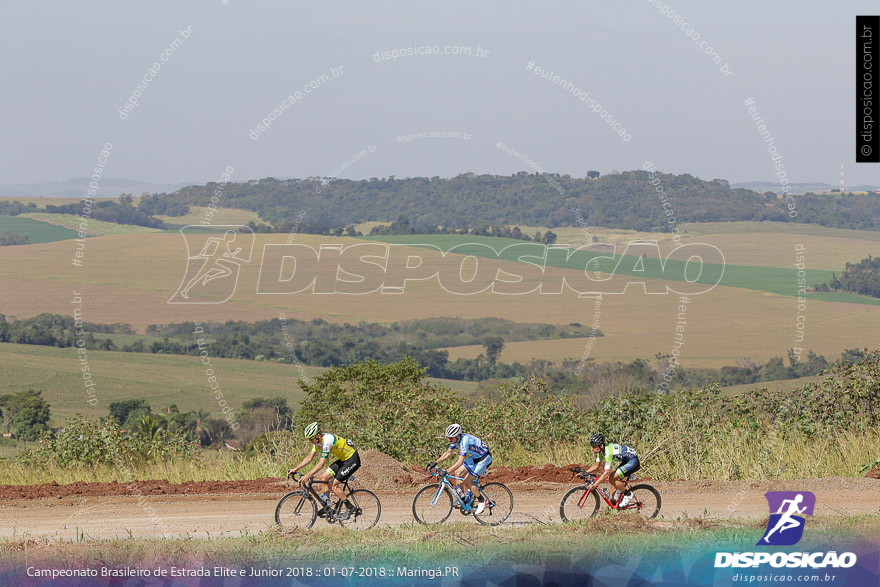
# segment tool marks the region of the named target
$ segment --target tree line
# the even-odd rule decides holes
[[[147,336],[119,346],[109,337],[95,336],[94,332],[113,334],[132,334],[132,328],[126,324],[103,325],[79,323],[85,333],[76,335],[74,318],[42,313],[31,319],[8,321],[0,314],[0,342],[62,347],[83,346],[88,349],[157,354],[199,355],[198,336],[204,336],[213,357],[269,361],[332,368],[373,360],[381,364],[397,363],[408,357],[425,367],[429,376],[441,379],[482,381],[539,376],[564,392],[597,398],[618,389],[641,392],[656,389],[670,369],[671,356],[656,354],[653,361],[642,360],[607,362],[533,359],[527,362],[502,363],[500,357],[506,342],[602,336],[600,332],[578,323],[559,325],[515,322],[496,318],[467,319],[455,318],[436,318],[396,322],[388,326],[376,323],[334,324],[319,318],[310,321],[273,319],[255,322],[233,321],[203,324],[204,332],[196,335],[194,322],[147,326]],[[716,383],[726,386],[798,378],[819,373],[830,366],[829,360],[810,351],[802,361],[789,350],[787,366],[780,356],[761,364],[745,359],[738,365],[712,369],[687,368],[680,366],[672,370],[670,386],[685,389]],[[445,347],[483,346],[483,351],[473,358],[461,358],[451,361]],[[843,353],[844,361],[858,355],[854,349]]]
[[[451,178],[377,178],[354,180],[316,178],[281,180],[270,178],[228,184],[222,189],[215,183],[186,187],[170,194],[145,194],[135,207],[130,194],[121,195],[118,201],[106,200],[96,201],[91,212],[94,219],[163,229],[164,225],[155,215],[182,216],[190,212],[190,206],[216,206],[251,210],[267,223],[252,225],[257,231],[286,232],[356,236],[353,225],[368,221],[393,222],[402,215],[418,231],[472,231],[482,226],[506,226],[525,225],[555,227],[585,225],[612,228],[668,232],[682,222],[770,221],[808,223],[837,228],[872,230],[880,229],[880,195],[818,195],[809,193],[796,197],[797,215],[793,217],[782,196],[771,192],[758,193],[747,189],[733,188],[723,179],[703,180],[692,175],[655,173],[652,181],[647,171],[635,170],[589,179],[566,175],[518,173],[510,176],[467,173]],[[15,215],[38,210],[35,205],[4,202],[0,204],[0,214]],[[81,214],[82,203],[45,206],[46,213]],[[657,181],[666,190],[673,208],[663,208],[656,193]],[[306,222],[293,222],[302,210],[308,211]]]
[[[354,224],[369,221],[391,222],[403,215],[419,230],[435,227],[453,231],[474,228],[477,223],[502,226],[526,225],[551,227],[585,225],[651,231],[669,231],[680,222],[759,221],[800,222],[840,228],[867,230],[880,228],[880,195],[819,195],[810,193],[796,197],[798,216],[791,217],[785,201],[775,193],[733,188],[724,179],[704,180],[688,174],[654,174],[672,200],[674,214],[671,218],[661,204],[646,171],[636,170],[591,179],[551,174],[555,185],[551,185],[546,175],[521,172],[510,176],[467,173],[451,178],[372,178],[368,180],[326,180],[319,178],[281,180],[270,178],[226,185],[218,205],[254,211],[278,231],[289,226],[300,211],[307,210],[308,222],[297,227],[301,233],[316,229],[342,231]],[[218,185],[212,182],[204,186],[189,186],[170,194],[153,194],[149,209],[209,205]]]
[[[132,194],[122,194],[117,201],[108,199],[94,200],[87,216],[95,220],[125,225],[133,225],[161,229],[165,228],[164,222],[152,216],[158,207],[150,203],[155,199],[149,196],[145,205],[143,198],[135,207]],[[78,216],[83,215],[84,205],[82,201],[60,205],[47,204],[43,209],[39,208],[32,202],[25,205],[17,201],[11,202],[0,202],[0,215],[16,216],[21,214],[41,212],[51,214],[66,214]],[[190,208],[177,204],[169,203],[165,205],[184,215]]]
[[[880,257],[875,258],[870,255],[856,263],[846,263],[845,268],[839,279],[834,273],[830,282],[815,285],[815,290],[820,292],[835,291],[845,291],[876,298],[880,298]]]

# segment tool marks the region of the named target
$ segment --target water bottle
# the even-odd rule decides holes
[[[455,489],[459,497],[463,500],[465,499],[465,494],[461,487],[460,486],[456,486]]]
[[[604,494],[606,497],[610,499],[610,495],[607,489],[603,487],[601,490]]]
[[[468,504],[472,498],[473,495],[470,489],[465,493],[464,500],[465,504]]]
[[[325,505],[329,505],[330,504],[330,500],[329,497],[327,497],[326,493],[321,493],[320,496],[321,499]]]

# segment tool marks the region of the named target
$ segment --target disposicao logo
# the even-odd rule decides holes
[[[241,266],[250,263],[254,246],[254,233],[249,227],[238,225],[212,225],[208,226],[187,226],[179,229],[187,245],[187,265],[184,277],[177,291],[167,304],[218,304],[229,300],[235,292]]]
[[[803,516],[812,516],[815,508],[816,498],[813,493],[806,491],[776,491],[764,493],[770,509],[770,517],[765,531],[757,546],[789,546],[798,543],[802,539],[806,518]],[[775,568],[827,568],[850,568],[856,564],[857,556],[851,552],[838,553],[834,551],[824,552],[741,552],[735,553],[717,552],[714,567],[755,568],[765,563]]]
[[[812,516],[815,508],[816,498],[814,494],[810,492],[775,491],[764,493],[770,508],[770,516],[765,534],[756,545],[792,546],[801,540],[805,524],[805,516]]]

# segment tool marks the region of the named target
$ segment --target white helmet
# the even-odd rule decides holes
[[[316,421],[306,426],[304,433],[305,438],[309,439],[313,438],[319,434],[320,430],[319,424]]]
[[[447,438],[456,437],[462,433],[462,429],[460,425],[456,423],[449,425],[446,429],[445,434]]]

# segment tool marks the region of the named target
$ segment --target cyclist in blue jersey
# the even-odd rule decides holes
[[[482,513],[486,506],[485,499],[475,486],[473,480],[483,475],[492,461],[489,445],[473,435],[463,434],[460,424],[452,424],[445,430],[445,435],[450,444],[446,452],[434,462],[427,465],[429,469],[457,453],[459,457],[449,470],[451,474],[463,479],[462,483],[466,489],[474,495],[478,495],[478,503],[475,513],[478,514]]]
[[[589,489],[593,489],[601,483],[606,481],[616,490],[612,497],[612,501],[616,501],[620,491],[625,493],[618,507],[623,507],[629,504],[632,499],[632,493],[625,490],[624,480],[641,468],[637,452],[630,447],[620,444],[606,444],[604,434],[596,433],[589,438],[592,451],[596,456],[596,463],[587,470],[588,473],[598,474],[604,468],[602,472]],[[615,460],[618,464],[614,468],[614,472],[612,475],[612,464]]]

